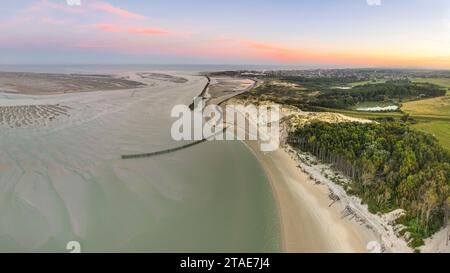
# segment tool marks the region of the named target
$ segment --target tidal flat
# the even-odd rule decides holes
[[[41,86],[53,86],[52,92],[19,90],[0,93],[0,110],[4,121],[0,125],[0,252],[66,252],[66,244],[71,241],[80,241],[82,252],[269,252],[280,250],[279,220],[269,182],[261,166],[242,142],[210,142],[174,153],[152,158],[123,161],[120,155],[155,151],[181,145],[170,137],[170,128],[173,121],[169,113],[173,106],[179,104],[189,105],[206,83],[205,77],[192,73],[154,71],[141,75],[136,72],[123,72],[113,75],[126,83],[133,82],[127,89],[118,89],[114,80],[109,89],[99,90],[105,85],[88,92],[74,92],[65,82],[59,90],[48,81]],[[10,121],[20,121],[20,126],[10,126]],[[95,81],[104,77],[96,75]]]

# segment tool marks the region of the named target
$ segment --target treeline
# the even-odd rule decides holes
[[[355,105],[360,102],[375,101],[384,101],[410,99],[415,99],[428,98],[440,96],[444,96],[447,91],[436,85],[425,83],[412,83],[408,81],[389,81],[385,83],[375,84],[369,84],[356,87],[349,90],[331,90],[327,92],[323,92],[321,95],[317,96],[315,100],[311,102],[313,105],[330,108],[347,108]]]
[[[408,227],[402,232],[411,232],[411,246],[416,247],[423,244],[423,239],[430,236],[441,228],[445,223],[450,189],[450,154],[439,145],[433,136],[410,129],[402,123],[390,122],[377,124],[341,123],[330,124],[321,122],[317,122],[306,126],[291,134],[288,140],[290,144],[315,155],[324,162],[331,163],[337,169],[353,179],[353,183],[346,188],[349,193],[358,195],[368,205],[371,212],[386,212],[399,208],[406,210],[406,216],[398,221]]]

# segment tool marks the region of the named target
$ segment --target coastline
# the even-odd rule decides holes
[[[393,224],[396,218],[404,212],[400,209],[386,214],[373,214],[368,211],[367,205],[362,204],[360,198],[346,194],[344,189],[329,178],[337,173],[327,164],[319,164],[312,166],[303,160],[304,154],[287,145],[272,153],[264,153],[260,151],[260,143],[256,141],[243,141],[260,163],[270,183],[278,211],[281,236],[281,246],[283,252],[352,252],[361,253],[370,252],[379,253],[383,252],[408,253],[414,251],[407,244],[407,240],[398,234],[398,227]],[[284,124],[288,126],[297,126],[303,122],[317,119],[329,122],[371,122],[363,119],[357,119],[338,114],[330,113],[317,114],[294,110],[287,107],[283,108],[284,116],[294,115],[293,124]],[[442,243],[449,230],[444,229],[427,240],[421,251],[426,252],[448,252],[448,246]],[[238,94],[234,94],[225,98],[221,97],[215,98],[222,106],[235,98]],[[243,103],[238,99],[235,103]],[[253,86],[258,84],[255,80]]]
[[[405,241],[393,236],[392,227],[387,225],[388,221],[381,219],[385,215],[368,215],[364,205],[355,204],[351,204],[351,209],[356,208],[358,214],[369,220],[368,222],[361,221],[356,215],[346,213],[347,203],[355,198],[335,190],[338,185],[330,185],[330,181],[321,176],[319,171],[310,169],[298,159],[298,154],[289,146],[283,147],[275,152],[268,153],[260,152],[260,142],[245,141],[244,143],[258,160],[270,184],[276,207],[277,220],[280,224],[281,251],[286,252],[369,252],[374,249],[367,249],[368,243],[375,241],[380,242],[386,252],[411,252],[409,248],[405,247]],[[449,237],[448,230],[442,230],[426,241],[423,252],[439,252],[448,250],[448,245],[444,245],[444,239]],[[217,101],[219,105],[226,104],[230,99],[255,87],[259,82],[255,80],[253,85],[230,94],[225,92],[220,96],[211,98]],[[129,89],[124,91],[132,92],[130,97],[136,96],[136,100],[140,100],[139,96],[146,94]],[[201,96],[208,95],[210,79],[207,77],[208,82],[202,91]],[[341,198],[342,202],[334,202],[329,193],[335,193]],[[189,144],[182,147],[166,150],[169,151],[176,151],[196,144]],[[130,74],[130,78],[137,79],[134,74]],[[143,155],[162,154],[157,152]],[[153,88],[149,80],[148,88]],[[264,185],[268,184],[264,180]],[[259,210],[264,213],[263,209]]]
[[[310,175],[298,168],[299,163],[282,147],[273,152],[261,152],[260,147],[260,141],[251,141],[245,140],[243,142],[261,165],[270,183],[278,212],[278,218],[280,226],[281,240],[281,251],[288,253],[366,253],[375,249],[367,249],[369,242],[378,242],[379,238],[376,234],[359,223],[348,219],[343,219],[343,208],[336,205],[331,206],[333,201],[329,198],[329,188],[323,184],[317,185]],[[238,93],[219,102],[220,107],[224,105],[238,95]],[[259,82],[255,81],[255,87]]]
[[[324,252],[328,253],[339,252],[356,252],[361,253],[368,252],[367,244],[372,241],[377,241],[375,234],[356,222],[341,218],[342,210],[337,206],[330,206],[331,201],[328,197],[328,187],[321,185],[315,185],[313,180],[305,173],[299,170],[297,163],[288,153],[281,148],[274,152],[268,153],[260,152],[258,141],[245,141],[245,143],[261,164],[270,182],[279,213],[282,243],[282,252]]]

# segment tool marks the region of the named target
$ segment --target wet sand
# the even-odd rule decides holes
[[[185,83],[189,81],[187,79],[183,77],[175,76],[167,74],[159,73],[144,72],[136,74],[142,78],[147,79],[152,79],[157,80],[170,82],[175,83]]]
[[[218,105],[227,100],[238,95],[248,91],[255,87],[257,84],[256,80],[242,78],[222,77],[211,77],[211,83],[207,91],[207,95],[206,95],[209,104],[214,104]]]
[[[59,118],[62,116],[69,116],[70,107],[63,105],[55,104],[57,105],[32,105],[10,106],[0,106],[0,126],[3,125],[9,126],[11,128],[16,128],[30,126],[45,126],[48,122]]]
[[[0,72],[0,91],[12,93],[32,95],[45,95],[71,93],[99,91],[104,90],[120,90],[138,88],[146,85],[141,82],[131,80],[126,77],[122,77],[110,75],[90,74],[65,74],[43,73],[15,72]]]

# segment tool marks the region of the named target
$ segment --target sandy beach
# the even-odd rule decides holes
[[[307,174],[300,171],[295,162],[283,149],[268,153],[264,153],[260,151],[258,142],[249,141],[245,142],[261,163],[271,183],[280,214],[282,241],[282,249],[286,252],[368,252],[366,247],[369,242],[377,240],[373,233],[356,223],[342,218],[341,214],[342,210],[337,206],[330,206],[331,201],[328,197],[328,189],[324,186],[314,184]]]

